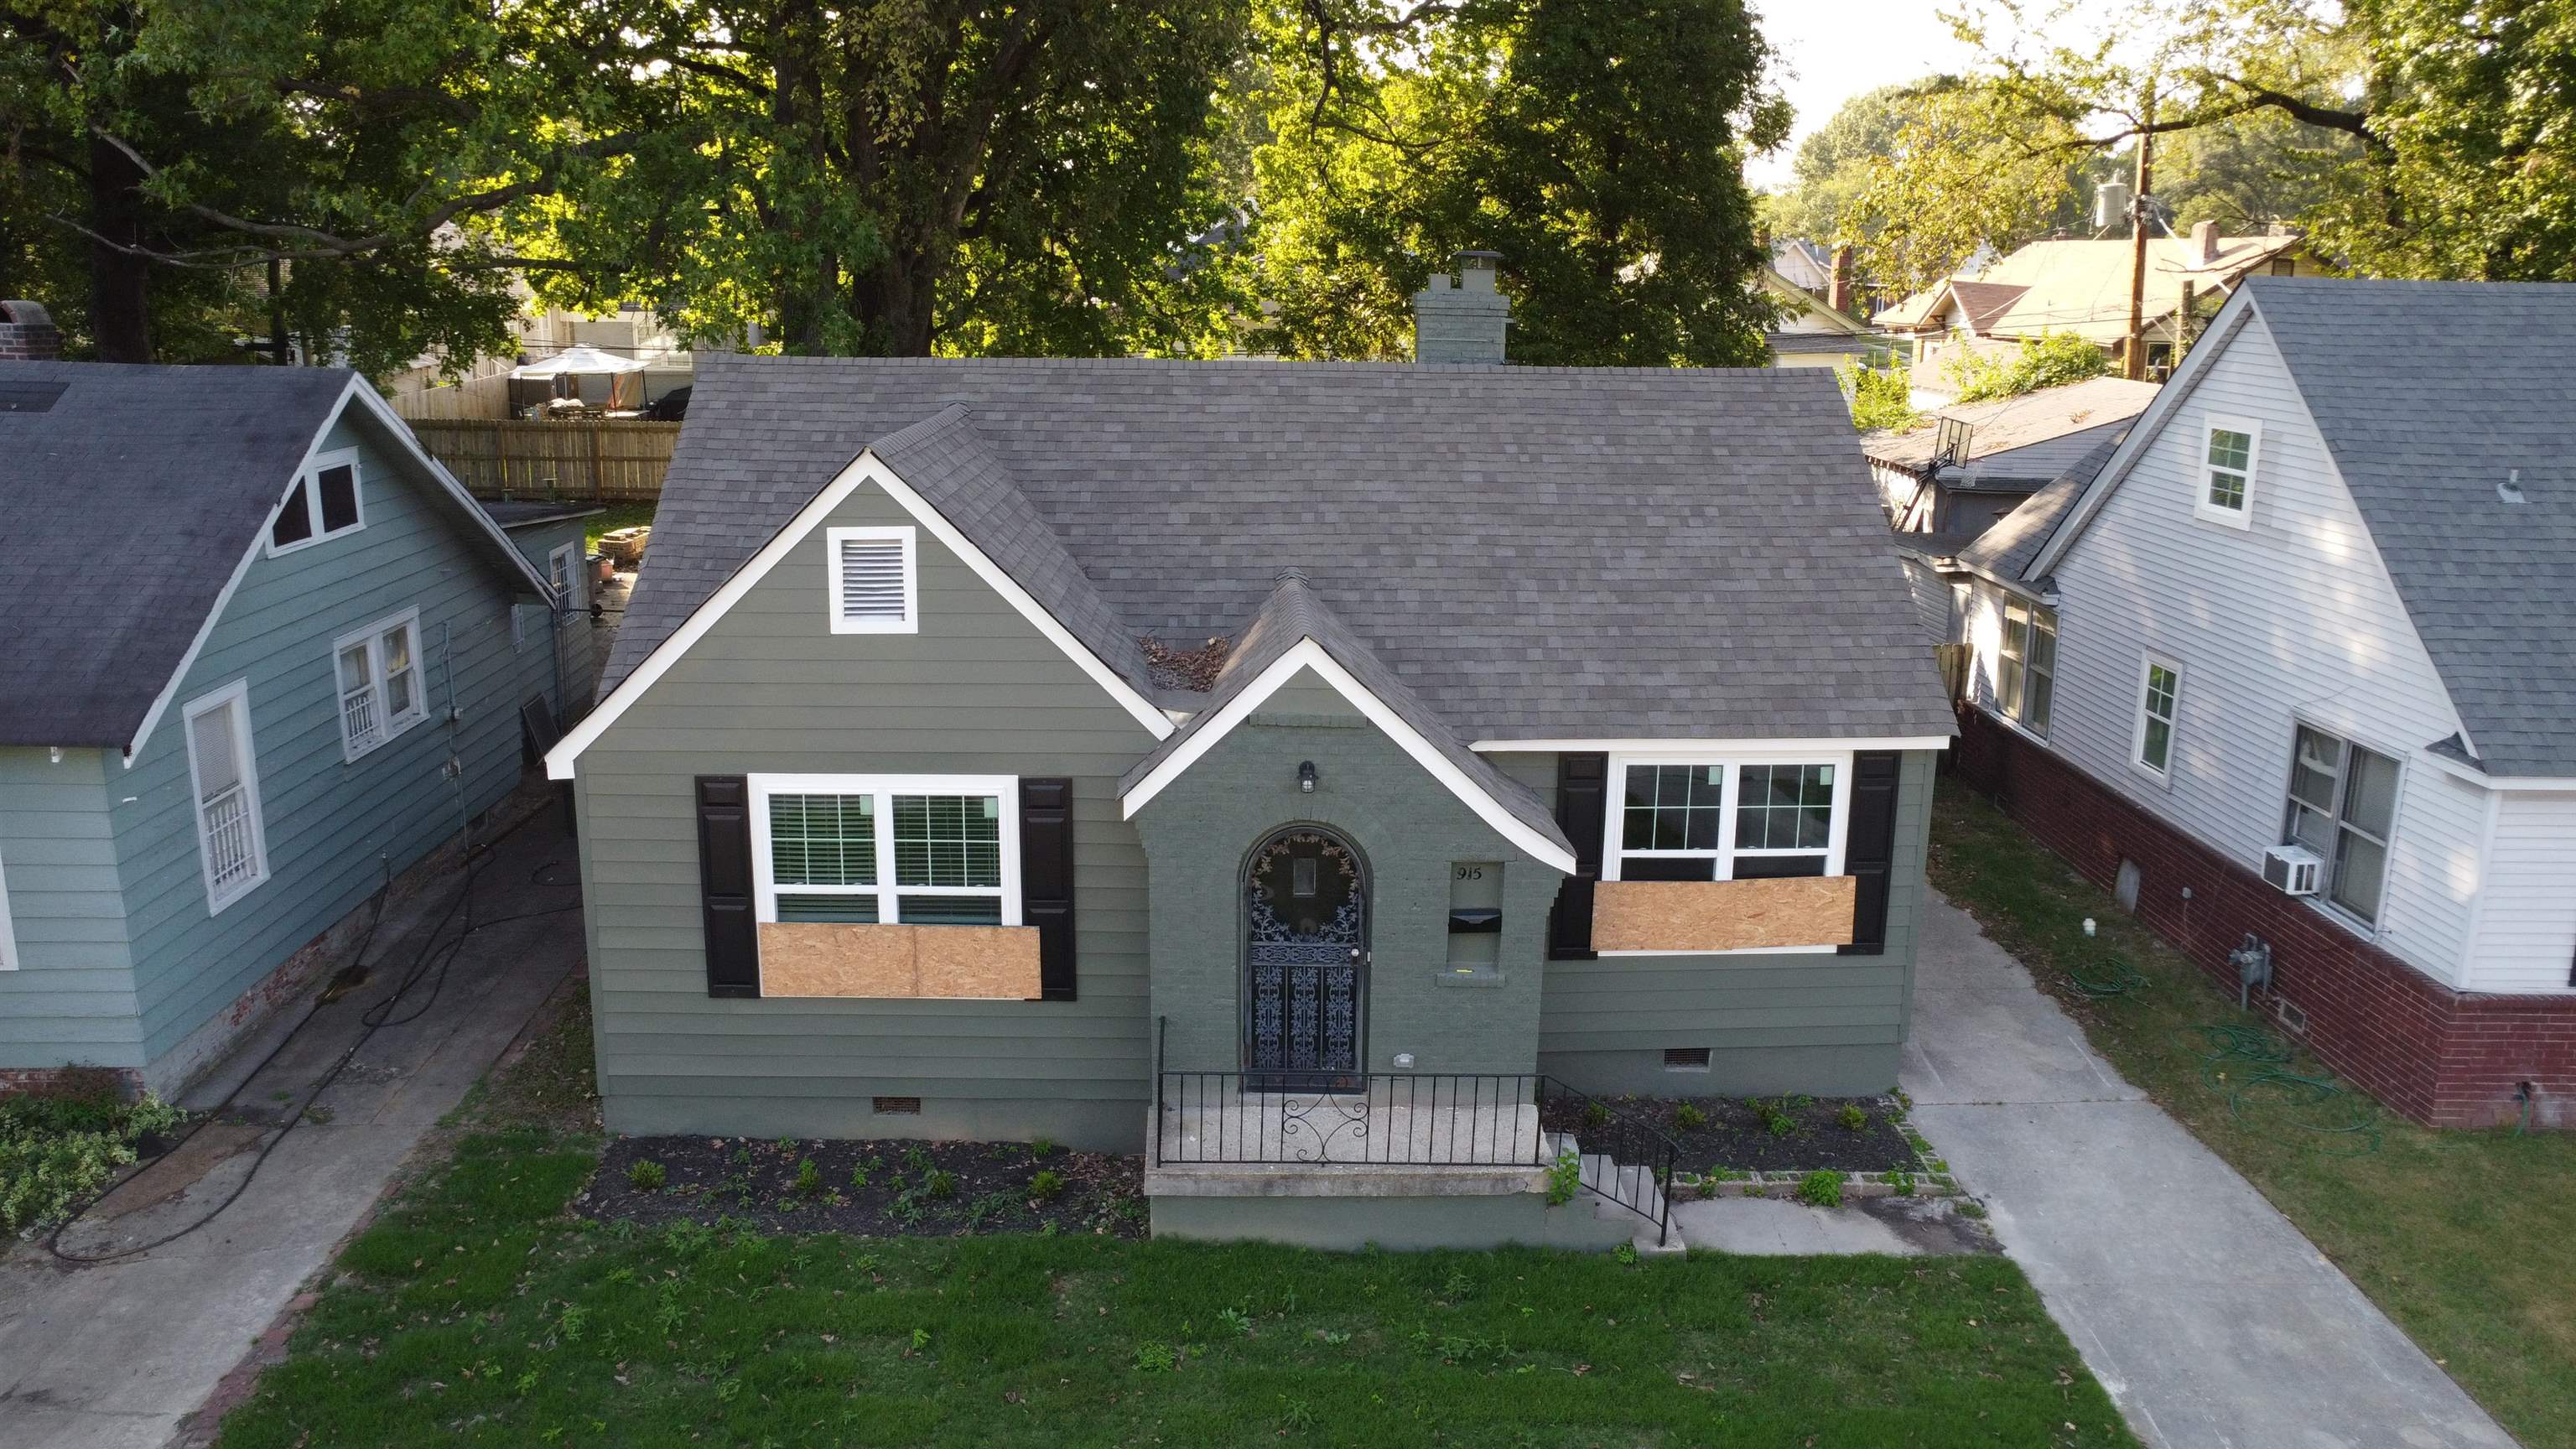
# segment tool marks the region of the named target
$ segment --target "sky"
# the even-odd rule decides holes
[[[1760,189],[1792,184],[1791,164],[1798,144],[1829,120],[1845,99],[1878,87],[1963,68],[1970,54],[1936,13],[1942,6],[1935,0],[1754,0],[1763,33],[1784,57],[1782,88],[1796,111],[1796,128],[1789,143],[1777,152],[1747,160],[1746,180]]]

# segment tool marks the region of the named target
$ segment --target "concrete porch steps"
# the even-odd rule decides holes
[[[1620,1164],[1606,1154],[1582,1152],[1579,1141],[1572,1134],[1552,1133],[1548,1135],[1549,1156],[1555,1161],[1572,1154],[1578,1163],[1578,1180],[1587,1193],[1590,1210],[1595,1220],[1631,1228],[1631,1245],[1642,1255],[1678,1255],[1686,1250],[1677,1232],[1658,1242],[1655,1222],[1667,1214],[1663,1191],[1646,1166]]]

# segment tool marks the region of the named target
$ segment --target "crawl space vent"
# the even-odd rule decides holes
[[[913,1096],[896,1097],[878,1096],[872,1098],[873,1111],[880,1115],[919,1115],[922,1109],[921,1099]]]

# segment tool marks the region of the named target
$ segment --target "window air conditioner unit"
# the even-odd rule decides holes
[[[2262,870],[2266,883],[2288,895],[2309,896],[2317,893],[2323,861],[2315,852],[2299,845],[2279,845],[2266,849]]]

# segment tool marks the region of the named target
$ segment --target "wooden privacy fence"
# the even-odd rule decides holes
[[[628,419],[516,420],[461,419],[457,420],[413,420],[410,425],[421,445],[475,495],[482,498],[541,499],[551,497],[608,502],[657,502],[682,424]]]

